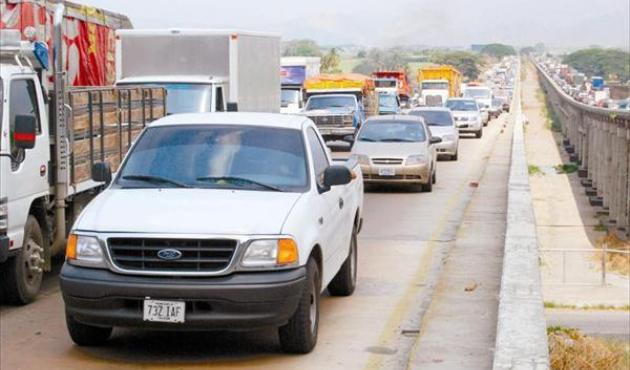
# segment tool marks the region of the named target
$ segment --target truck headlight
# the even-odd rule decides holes
[[[66,250],[66,259],[69,263],[79,265],[91,267],[105,267],[105,263],[102,248],[99,241],[96,237],[73,234],[69,235]]]
[[[427,160],[426,156],[422,154],[417,154],[419,155],[412,155],[407,158],[406,163],[408,165],[426,164]]]
[[[295,266],[298,262],[298,248],[296,242],[292,239],[286,237],[281,239],[262,239],[252,241],[248,246],[241,260],[241,266],[247,268],[274,268]]]
[[[355,160],[361,165],[370,165],[370,161],[368,156],[367,155],[359,154],[352,154],[350,158],[351,160]]]

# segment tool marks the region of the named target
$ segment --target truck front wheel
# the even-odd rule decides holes
[[[44,251],[44,239],[41,228],[37,220],[34,216],[30,215],[26,221],[23,245],[18,254],[6,262],[5,266],[2,267],[2,283],[4,292],[7,300],[12,303],[17,304],[27,304],[33,301],[39,292],[41,286],[43,275]]]
[[[112,327],[98,327],[84,324],[77,321],[70,315],[66,311],[66,322],[68,331],[72,340],[79,346],[95,346],[100,345],[107,341],[109,338],[113,329]]]
[[[311,258],[307,264],[307,279],[304,291],[295,312],[286,325],[279,328],[279,336],[282,349],[285,353],[305,354],[311,352],[316,345],[318,333],[320,289],[321,283],[319,270],[316,261]]]

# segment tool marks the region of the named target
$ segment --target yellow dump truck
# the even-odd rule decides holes
[[[462,80],[462,75],[455,67],[448,65],[442,65],[438,66],[424,67],[418,70],[418,84],[421,90],[421,103],[428,106],[439,106],[443,104],[447,98],[460,96],[460,88]]]

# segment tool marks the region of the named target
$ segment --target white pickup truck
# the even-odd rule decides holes
[[[114,179],[106,164],[96,164],[92,173],[95,181],[110,183],[108,187],[86,207],[72,228],[60,279],[70,336],[78,345],[97,345],[107,340],[113,327],[186,330],[191,329],[245,330],[277,326],[282,347],[288,353],[307,353],[313,349],[317,340],[320,293],[327,288],[332,296],[350,296],[355,289],[357,270],[357,235],[360,230],[363,195],[362,175],[357,163],[334,164],[322,138],[311,120],[300,116],[258,113],[177,114],[158,120],[146,128],[130,150]]]

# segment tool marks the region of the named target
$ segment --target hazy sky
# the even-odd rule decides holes
[[[135,28],[189,27],[194,28],[233,28],[280,32],[285,39],[310,38],[324,44],[336,44],[353,43],[370,46],[408,45],[449,46],[467,46],[472,43],[502,42],[520,46],[533,44],[539,41],[558,48],[571,48],[595,45],[630,48],[630,0],[370,0],[227,0],[72,0],[78,2],[93,5],[129,15]]]

